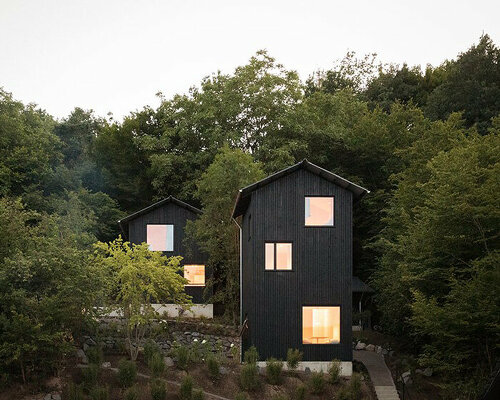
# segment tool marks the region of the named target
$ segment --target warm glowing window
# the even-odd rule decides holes
[[[303,344],[327,344],[340,343],[340,306],[308,306],[303,308]]]
[[[184,265],[184,278],[188,280],[189,283],[186,285],[190,285],[205,286],[205,265]]]
[[[292,243],[265,243],[265,270],[292,270]]]
[[[305,226],[334,226],[334,197],[305,197]]]
[[[174,251],[173,229],[173,225],[147,225],[147,241],[150,250],[155,251]]]

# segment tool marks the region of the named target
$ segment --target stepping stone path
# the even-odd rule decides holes
[[[374,386],[377,397],[378,400],[401,400],[395,386],[390,372],[385,362],[383,355],[375,352],[354,350],[353,353],[354,359],[364,364],[368,371],[371,380]]]

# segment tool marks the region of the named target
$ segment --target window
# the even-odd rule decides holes
[[[340,306],[303,306],[303,344],[331,344],[340,343]]]
[[[205,265],[184,265],[184,278],[188,280],[189,283],[185,286],[205,286]]]
[[[174,251],[174,242],[173,237],[174,233],[173,229],[173,225],[147,225],[147,241],[150,250],[155,251]]]
[[[265,243],[265,270],[292,270],[292,243]]]
[[[305,226],[334,226],[334,197],[305,197]]]

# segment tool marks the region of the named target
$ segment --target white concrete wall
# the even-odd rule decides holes
[[[213,318],[213,304],[193,304],[189,310],[184,310],[183,316],[195,318],[204,317],[209,319]],[[160,315],[166,312],[169,317],[176,317],[179,315],[179,311],[182,307],[178,305],[174,304],[151,304]],[[118,311],[113,311],[106,315],[112,317],[120,317],[121,313]]]
[[[297,370],[301,371],[305,371],[306,368],[308,368],[312,371],[317,372],[322,372],[326,373],[332,362],[324,361],[304,361],[299,363]],[[352,375],[352,362],[344,361],[340,361],[341,371],[341,376],[346,376],[348,377]],[[259,367],[265,368],[267,363],[262,361],[257,363]],[[284,362],[284,368],[286,371],[287,367],[286,362]]]

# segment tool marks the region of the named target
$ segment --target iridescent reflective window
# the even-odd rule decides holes
[[[205,265],[184,265],[184,278],[188,280],[189,283],[186,285],[193,286],[205,286]]]
[[[340,306],[304,306],[302,315],[303,333],[302,331],[303,344],[331,344],[340,343]]]
[[[174,234],[173,225],[159,225],[156,224],[152,225],[147,225],[147,244],[149,245],[149,249],[153,251],[174,251],[174,243],[173,236]]]
[[[292,243],[265,243],[265,270],[292,270]]]
[[[334,197],[305,197],[305,226],[334,226]]]

